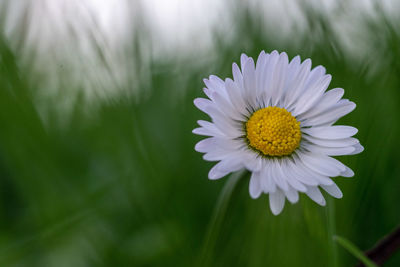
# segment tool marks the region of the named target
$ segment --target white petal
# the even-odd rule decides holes
[[[256,64],[256,69],[257,69],[263,65],[265,64],[266,54],[264,50],[262,51],[261,51],[257,59]]]
[[[292,188],[288,188],[290,189],[284,192],[288,200],[292,203],[296,203],[299,199],[299,195],[297,191]]]
[[[275,192],[277,189],[276,185],[273,178],[272,178],[270,166],[272,165],[268,162],[266,162],[261,172],[261,185],[264,192],[267,193]]]
[[[285,174],[285,177],[287,177],[287,180],[288,184],[296,190],[298,191],[305,192],[306,190],[306,188],[303,183],[298,180],[296,176],[296,173],[293,172],[288,162],[291,159],[286,159],[282,160],[282,170]]]
[[[331,156],[338,156],[345,155],[349,155],[356,149],[352,146],[344,147],[338,147],[334,148],[330,147],[325,147],[317,145],[311,144],[312,143],[303,142],[301,146],[305,148],[309,151],[312,152],[326,155]]]
[[[318,204],[322,206],[325,206],[326,204],[326,202],[322,194],[318,188],[319,187],[308,187],[306,192],[307,196],[308,196],[314,201]]]
[[[361,144],[357,143],[359,144],[355,144],[353,147],[356,149],[350,154],[348,155],[351,155],[358,154],[364,151],[364,148]]]
[[[224,83],[220,78],[214,75],[212,75],[208,78],[210,79],[203,79],[203,81],[207,87],[208,89],[209,90],[205,89],[204,91],[208,97],[212,100],[213,100],[212,96],[210,96],[212,93],[217,92],[223,96],[224,98],[228,98],[228,97]]]
[[[233,150],[238,151],[245,147],[247,148],[247,144],[242,140],[225,138],[226,137],[214,137],[216,140],[216,147],[219,147],[224,148],[228,150]]]
[[[229,173],[237,171],[243,168],[243,166],[240,159],[238,158],[228,158],[224,160],[223,160],[218,163],[212,168],[211,169],[209,173],[209,179],[213,180],[218,179],[223,177]]]
[[[318,181],[308,174],[305,170],[306,166],[303,166],[305,165],[301,163],[301,160],[295,157],[294,158],[296,163],[290,162],[292,161],[287,161],[288,163],[289,169],[288,167],[288,172],[290,176],[296,179],[300,182],[306,185],[315,186],[319,184]]]
[[[212,99],[212,95],[211,97],[212,92],[214,92],[214,90],[211,90],[207,88],[203,88],[203,91],[209,99]]]
[[[232,66],[232,72],[235,83],[237,84],[239,88],[242,88],[243,86],[243,77],[241,72],[240,69],[236,63],[233,63]]]
[[[273,106],[277,106],[278,102],[282,97],[285,83],[287,68],[289,63],[287,54],[283,52],[279,55],[279,59],[275,67],[271,86],[271,101]]]
[[[265,77],[263,82],[264,86],[264,90],[263,101],[265,103],[269,103],[274,89],[273,86],[273,76],[276,65],[279,59],[279,55],[277,51],[273,51],[270,55],[269,59],[265,67]]]
[[[287,180],[291,187],[292,187],[296,190],[301,192],[305,192],[306,190],[306,189],[305,185],[296,179],[290,176],[289,176]]]
[[[283,172],[281,169],[281,168],[280,164],[278,160],[274,160],[270,167],[271,169],[271,173],[274,180],[278,187],[283,191],[287,191],[289,187]]]
[[[309,168],[309,169],[321,174],[324,175],[331,177],[339,176],[341,172],[342,170],[343,172],[345,168],[343,164],[338,164],[338,161],[328,156],[315,154],[307,152],[299,152],[297,153],[303,164]]]
[[[228,157],[226,156],[229,155],[237,154],[233,149],[229,149],[229,150],[222,148],[218,147],[214,147],[212,150],[203,155],[203,159],[207,161],[219,161],[224,159]]]
[[[343,100],[341,100],[341,101],[331,108],[322,113],[311,118],[307,118],[306,120],[301,122],[302,127],[303,126],[314,126],[323,125],[328,123],[331,124],[335,122],[342,117],[346,115],[355,109],[356,105],[355,103],[349,101]]]
[[[195,149],[196,151],[204,153],[210,151],[213,146],[214,148],[215,143],[215,139],[213,138],[207,138],[200,141],[195,145]]]
[[[292,79],[294,78],[293,75],[297,73],[299,69],[301,61],[300,56],[298,55],[294,57],[289,64],[288,69],[288,79]]]
[[[288,66],[287,71],[284,87],[282,97],[281,95],[280,103],[282,107],[286,107],[288,102],[288,98],[293,92],[292,83],[293,81],[297,76],[300,69],[300,57],[296,55],[291,61]]]
[[[200,128],[196,128],[192,130],[192,133],[199,135],[208,136],[213,136],[214,134],[209,132],[208,130],[203,128],[204,127],[198,127]]]
[[[264,87],[263,83],[264,77],[264,71],[268,56],[266,55],[264,51],[262,51],[259,56],[257,60],[256,67],[256,95],[259,99],[261,95],[262,95]]]
[[[290,84],[291,90],[287,90],[287,98],[285,101],[285,106],[288,111],[292,110],[291,109],[290,107],[295,103],[303,91],[304,86],[310,72],[311,66],[311,61],[310,59],[306,59],[300,66],[300,68],[296,78],[292,80],[291,86]]]
[[[232,118],[227,117],[218,109],[217,109],[213,106],[207,106],[207,111],[211,118],[215,126],[225,135],[232,138],[236,138],[242,136],[243,132],[240,125],[238,126],[236,121],[231,119]]]
[[[197,128],[193,130],[193,133],[200,135],[213,136],[221,136],[225,135],[214,125],[216,124],[206,121],[202,120],[198,120],[197,123],[201,126],[202,126],[201,128]]]
[[[318,79],[315,83],[310,85],[304,92],[302,96],[298,100],[296,104],[296,106],[293,112],[293,115],[296,116],[307,111],[308,110],[320,99],[325,91],[328,87],[330,83],[331,79],[331,75],[325,75]]]
[[[335,88],[330,90],[323,94],[323,95],[316,105],[312,107],[306,112],[298,116],[297,119],[301,121],[302,120],[315,116],[315,115],[324,113],[325,111],[329,109],[333,106],[340,100],[344,93],[344,90],[341,88]]]
[[[253,172],[250,179],[249,186],[249,192],[250,196],[254,199],[258,198],[261,194],[262,193],[262,189],[260,181],[260,177],[261,173],[259,172]]]
[[[343,97],[344,93],[344,89],[340,88],[335,88],[326,92],[326,93],[323,95],[329,99],[333,100],[332,101],[331,103],[335,103],[337,102]],[[329,104],[328,103],[324,103],[327,104],[329,107]]]
[[[340,176],[347,177],[352,177],[354,176],[354,172],[348,167],[346,165],[346,169],[340,173]]]
[[[208,99],[202,98],[196,98],[194,101],[194,105],[200,110],[204,112],[206,112],[205,109],[208,105],[212,105],[212,101]]]
[[[336,139],[324,139],[316,138],[312,136],[306,135],[301,136],[308,141],[309,141],[317,145],[323,146],[326,147],[342,147],[351,146],[356,144],[360,142],[355,138],[349,137],[350,138]]]
[[[213,93],[216,92],[220,92],[221,94],[221,89],[219,84],[214,82],[209,79],[203,79],[204,84],[206,85],[207,89],[205,89],[205,92],[207,95],[208,96]],[[209,98],[212,99],[212,97]]]
[[[327,193],[336,198],[342,198],[343,196],[342,192],[341,191],[338,186],[334,183],[331,185],[321,185],[321,186]]]
[[[283,209],[285,202],[285,197],[283,193],[279,190],[275,191],[277,192],[271,193],[269,195],[269,201],[271,210],[274,215],[278,215]]]
[[[219,163],[214,166],[214,167],[210,169],[208,176],[210,180],[216,180],[221,178],[225,176],[230,173],[230,171],[222,170],[219,169],[218,166]]]
[[[240,89],[238,87],[235,82],[234,83],[231,79],[227,79],[226,82],[226,86],[230,100],[233,105],[237,110],[239,113],[245,116],[248,116],[249,114],[247,110],[246,109],[246,105],[242,98]],[[245,120],[245,117],[243,117],[242,120]]]
[[[199,127],[200,128],[196,128],[191,132],[198,135],[209,136],[223,136],[223,134],[217,129],[213,129],[209,128]]]
[[[216,91],[225,95],[225,85],[223,80],[218,77],[214,75],[210,75],[209,79]]]
[[[255,67],[254,62],[252,58],[248,58],[245,63],[244,68],[244,70],[242,67],[243,75],[244,89],[243,93],[243,98],[249,103],[251,107],[255,107],[256,105],[256,82]]]
[[[218,161],[224,159],[228,157],[232,157],[239,158],[243,162],[248,160],[248,154],[243,148],[245,145],[243,141],[237,140],[226,139],[226,138],[213,137],[214,141],[214,144],[208,148],[207,153],[203,155],[203,159],[209,161]],[[257,165],[254,162],[253,165]]]
[[[241,62],[241,66],[242,72],[246,63],[249,58],[246,54],[242,53],[241,56],[240,60]]]
[[[240,114],[235,107],[231,105],[230,98],[229,100],[225,99],[222,95],[217,92],[215,92],[212,94],[215,103],[222,113],[226,115],[226,116],[236,120],[241,120],[242,118],[241,114]]]
[[[307,179],[311,179],[317,182],[313,185],[321,185],[319,184],[329,185],[333,183],[333,182],[330,177],[327,176],[319,173],[310,168],[302,162],[303,161],[296,157],[294,157],[296,162],[296,164],[298,167],[298,173],[302,173],[300,174],[304,176],[309,178]]]
[[[356,134],[358,131],[356,128],[349,126],[336,125],[334,126],[321,127],[303,128],[301,130],[302,132],[310,135],[317,138],[326,139],[338,139],[347,138],[352,136]]]
[[[323,66],[319,65],[317,66],[311,70],[310,74],[307,80],[306,87],[309,87],[323,76],[325,75],[326,71],[326,70]]]
[[[243,154],[243,162],[246,168],[250,171],[255,172],[255,171],[258,172],[261,170],[262,166],[262,159],[258,154],[253,151],[248,150],[250,149],[245,149],[242,154]]]
[[[211,93],[215,91],[215,89],[209,79],[203,79],[203,81],[207,88]]]

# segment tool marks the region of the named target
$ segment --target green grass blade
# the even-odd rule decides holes
[[[366,257],[364,253],[352,243],[348,240],[342,237],[338,236],[334,236],[334,240],[337,242],[344,248],[349,252],[355,257],[368,267],[378,267],[378,265],[377,265],[367,257]]]
[[[249,173],[244,170],[237,172],[232,174],[224,186],[219,197],[212,216],[203,245],[201,256],[198,262],[199,266],[209,266],[209,262],[213,257],[213,253],[216,243],[218,239],[218,233],[220,232],[221,226],[225,216],[228,205],[235,188],[239,181],[241,179]]]
[[[335,236],[336,231],[335,210],[335,204],[333,199],[328,197],[326,213],[327,218],[328,228],[327,229],[329,238],[333,236]],[[336,243],[332,240],[329,240],[329,247],[331,259],[331,266],[334,267],[339,267],[339,259],[337,251],[337,247]]]

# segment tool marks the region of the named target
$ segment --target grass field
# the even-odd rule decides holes
[[[84,88],[69,82],[67,69],[64,77],[54,77],[60,82],[50,88],[43,88],[48,66],[32,67],[35,61],[35,52],[24,51],[24,55],[32,53],[30,60],[22,60],[22,50],[0,34],[0,266],[296,266],[355,266],[357,259],[333,240],[334,235],[345,237],[362,250],[367,250],[400,223],[400,180],[400,22],[377,11],[375,16],[358,16],[360,37],[354,41],[360,48],[357,56],[342,46],[333,27],[336,22],[315,11],[303,9],[307,25],[306,31],[298,31],[290,38],[280,38],[279,31],[260,23],[262,14],[238,8],[236,18],[231,24],[229,37],[216,30],[212,49],[201,55],[182,55],[177,51],[162,58],[144,58],[145,62],[135,62],[144,50],[135,40],[125,56],[136,64],[146,65],[147,69],[132,74],[134,81],[115,84],[116,94],[86,97]],[[345,96],[357,104],[356,110],[339,122],[359,128],[358,138],[366,149],[361,155],[339,158],[355,171],[354,178],[334,178],[345,195],[339,200],[327,197],[327,207],[321,207],[302,195],[297,205],[287,205],[280,216],[273,216],[269,209],[267,195],[253,201],[248,194],[248,177],[239,180],[227,202],[216,209],[219,196],[228,179],[209,181],[206,176],[212,164],[203,160],[200,154],[194,151],[194,145],[201,138],[190,133],[198,120],[208,118],[193,106],[193,99],[202,95],[202,79],[213,73],[223,78],[231,76],[231,63],[238,60],[242,51],[255,58],[262,49],[268,52],[274,49],[287,52],[291,58],[299,54],[302,59],[310,57],[314,66],[322,64],[333,77],[330,88],[340,87],[345,89]],[[400,266],[400,252],[382,266]],[[43,93],[50,89],[54,93],[49,96]]]

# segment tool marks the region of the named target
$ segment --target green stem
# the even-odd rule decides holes
[[[375,263],[364,254],[361,250],[348,240],[346,238],[338,236],[335,236],[334,239],[337,242],[350,253],[355,257],[359,259],[366,267],[379,267]]]
[[[336,234],[335,208],[334,201],[330,196],[327,201],[327,207],[326,211],[327,219],[328,228],[327,226],[329,241],[331,264],[332,267],[338,267],[339,265],[339,260],[336,241],[335,243],[334,238]]]
[[[203,244],[201,256],[198,262],[198,266],[210,266],[210,262],[213,256],[214,251],[218,238],[218,234],[220,231],[222,223],[225,217],[229,202],[239,180],[247,175],[248,173],[245,169],[232,174],[229,179],[224,186],[221,192],[216,205],[210,222],[208,227],[206,236]]]

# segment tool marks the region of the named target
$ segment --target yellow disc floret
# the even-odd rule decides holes
[[[277,107],[266,107],[268,108],[263,108],[254,112],[246,123],[246,136],[251,147],[267,156],[282,156],[289,155],[299,146],[301,138],[300,123],[286,109]]]

